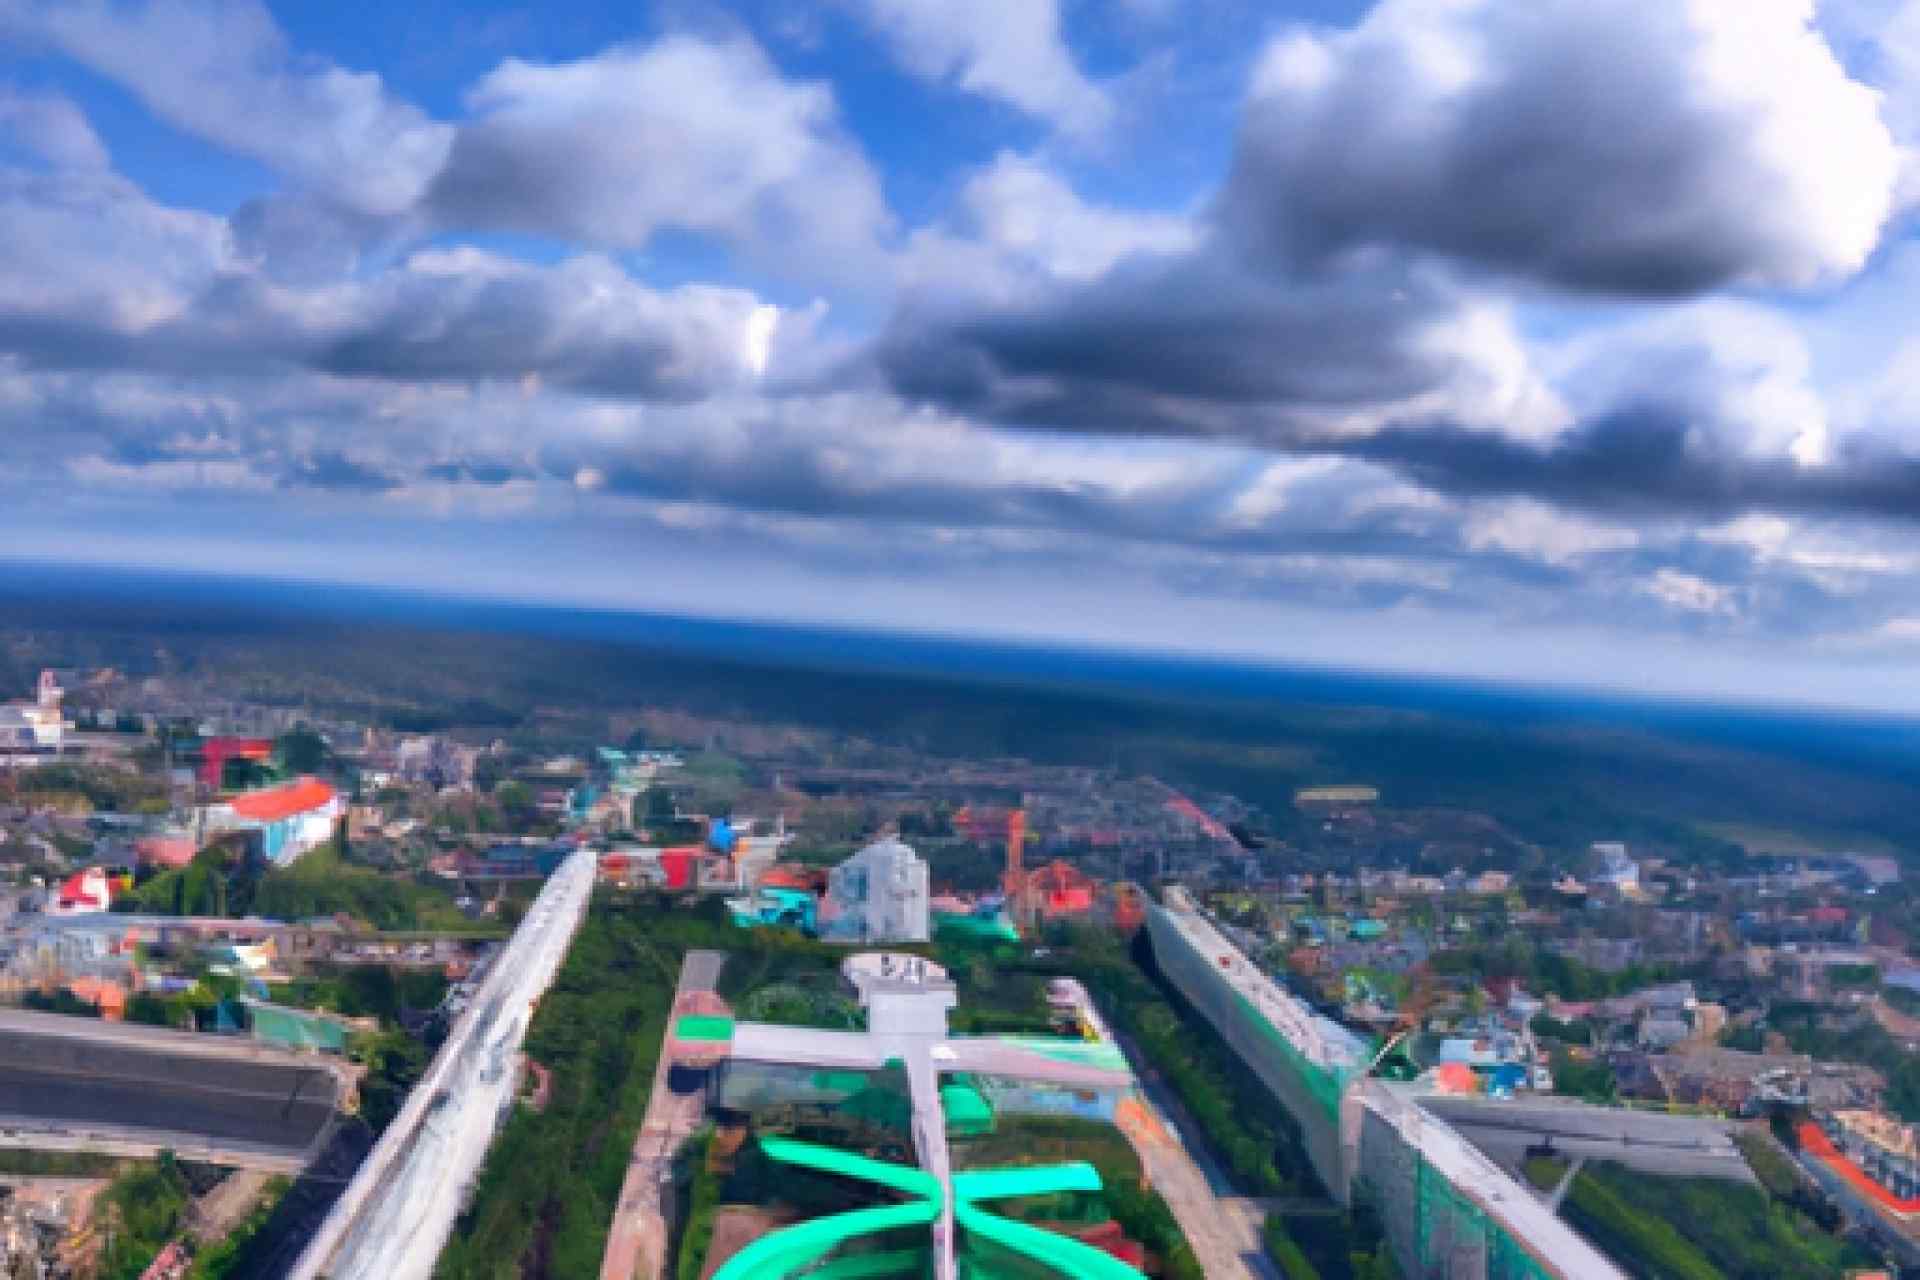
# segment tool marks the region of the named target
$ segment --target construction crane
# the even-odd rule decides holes
[[[1026,813],[1023,807],[1015,807],[1009,811],[1007,819],[1007,850],[1005,880],[1005,891],[1009,913],[1016,926],[1023,929],[1032,927],[1037,912],[1031,885],[1024,867],[1024,847],[1026,831]]]

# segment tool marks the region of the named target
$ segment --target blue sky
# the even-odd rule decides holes
[[[1920,335],[1914,332],[1920,0],[1426,0],[1278,5],[1222,0],[743,0],[738,4],[263,5],[252,0],[0,0],[0,532],[13,556],[264,572],[511,597],[1215,652],[1692,693],[1908,707],[1920,630]]]

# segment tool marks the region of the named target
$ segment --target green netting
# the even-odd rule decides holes
[[[1450,1181],[1416,1157],[1416,1250],[1422,1269],[1439,1274],[1451,1274],[1464,1258],[1480,1260],[1463,1264],[1492,1280],[1553,1280],[1553,1273],[1476,1204],[1461,1194]]]
[[[1489,1243],[1488,1280],[1555,1280],[1554,1274],[1502,1229],[1494,1227]]]
[[[946,1115],[949,1133],[961,1136],[978,1136],[993,1132],[996,1113],[978,1089],[968,1084],[953,1083],[943,1086],[940,1091],[942,1107]]]
[[[282,1047],[343,1054],[349,1031],[344,1024],[324,1016],[306,1011],[259,1001],[247,1001],[254,1038]]]
[[[1269,1046],[1275,1050],[1306,1087],[1313,1099],[1337,1125],[1341,1099],[1347,1083],[1359,1072],[1357,1068],[1343,1073],[1330,1071],[1315,1064],[1302,1055],[1283,1034],[1268,1021],[1246,997],[1234,990],[1233,995],[1242,1015]]]

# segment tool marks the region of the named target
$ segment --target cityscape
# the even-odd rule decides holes
[[[0,1280],[1920,1280],[1920,0],[254,0],[0,0]]]
[[[487,1275],[496,1252],[545,1238],[547,1274],[757,1276],[1635,1276],[1691,1262],[1728,1275],[1892,1274],[1920,1258],[1920,979],[1904,859],[1892,853],[1767,847],[1764,835],[1708,858],[1669,839],[1597,839],[1549,854],[1492,814],[1442,805],[1396,806],[1392,783],[1355,777],[1295,787],[1278,813],[1232,793],[1104,767],[882,748],[827,731],[664,707],[640,712],[617,744],[460,728],[406,732],[318,706],[251,701],[212,668],[187,676],[48,667],[7,707],[6,914],[0,924],[0,1043],[6,1045],[7,1264],[16,1276]],[[584,1220],[526,1222],[536,1150],[565,1159]]]

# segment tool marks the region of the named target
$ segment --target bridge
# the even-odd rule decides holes
[[[339,1113],[353,1098],[357,1069],[340,1060],[270,1048],[249,1040],[20,1010],[0,1010],[0,1148],[85,1152],[142,1158],[168,1149],[186,1158],[280,1173],[297,1173],[330,1141]]]
[[[291,1280],[426,1280],[469,1195],[500,1120],[511,1104],[518,1082],[518,1056],[535,1005],[550,985],[587,910],[597,870],[596,856],[580,849],[550,877],[509,942],[491,960],[470,1002],[455,1020],[444,1043],[289,1274]]]
[[[1215,927],[1177,885],[1147,915],[1155,956],[1163,973],[1215,1027],[1298,1125],[1311,1165],[1331,1195],[1347,1204],[1363,1180],[1378,1200],[1400,1274],[1425,1280],[1626,1280],[1623,1272],[1563,1222],[1543,1202],[1472,1145],[1414,1089],[1370,1077],[1370,1046],[1279,987]]]

